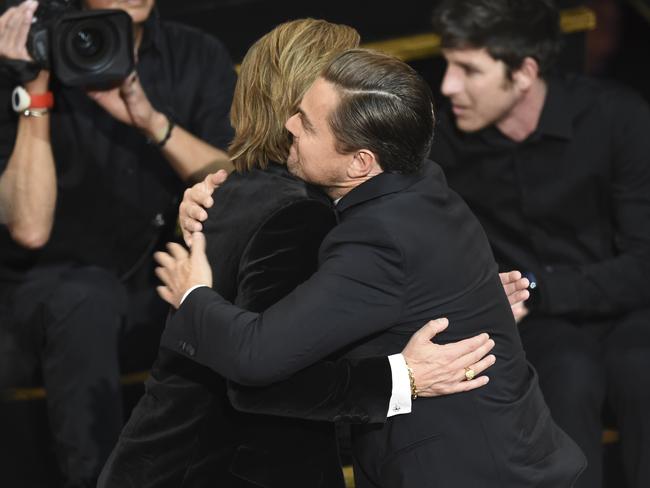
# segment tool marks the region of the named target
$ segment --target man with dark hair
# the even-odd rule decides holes
[[[202,234],[193,234],[191,255],[177,246],[157,255],[161,297],[179,309],[169,319],[161,344],[238,382],[257,385],[278,381],[339,350],[352,359],[400,352],[411,333],[430,317],[447,316],[450,326],[438,339],[451,342],[484,331],[494,338],[497,361],[491,368],[490,383],[483,388],[444,397],[417,399],[418,384],[412,379],[413,407],[410,414],[388,418],[384,424],[354,426],[353,435],[356,487],[414,488],[444,486],[527,487],[533,479],[538,487],[570,487],[583,467],[584,457],[573,441],[553,423],[538,387],[535,373],[526,362],[513,318],[496,272],[496,266],[482,229],[460,198],[448,188],[438,165],[422,159],[429,149],[434,121],[432,96],[427,85],[410,67],[393,58],[363,50],[350,50],[337,57],[306,92],[297,111],[285,124],[294,137],[287,164],[292,174],[322,187],[336,203],[339,222],[321,244],[317,273],[261,314],[236,308],[211,289],[212,279]],[[473,378],[472,368],[458,368],[453,376]]]
[[[442,37],[443,54],[449,63],[441,87],[451,106],[441,112],[431,156],[444,168],[451,187],[460,193],[483,224],[500,267],[523,269],[531,280],[531,299],[517,311],[526,354],[539,373],[540,384],[555,421],[575,439],[587,455],[589,466],[578,485],[593,488],[602,485],[602,411],[606,397],[615,414],[620,433],[625,472],[629,487],[650,487],[650,418],[650,378],[634,372],[650,369],[650,293],[645,283],[650,270],[650,111],[642,98],[619,86],[578,76],[560,77],[551,74],[559,39],[558,12],[549,0],[455,0],[443,2],[436,11],[433,24]]]

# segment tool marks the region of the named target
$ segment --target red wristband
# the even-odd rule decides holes
[[[44,93],[38,94],[34,94],[30,93],[31,103],[29,108],[45,108],[49,109],[53,108],[54,104],[54,100],[53,93],[50,91]]]

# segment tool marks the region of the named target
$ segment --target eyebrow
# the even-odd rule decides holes
[[[457,61],[454,63],[466,70],[469,70],[476,71],[480,72],[481,70],[478,66],[470,62],[463,62]]]

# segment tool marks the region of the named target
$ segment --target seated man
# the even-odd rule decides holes
[[[131,15],[138,60],[135,73],[113,90],[88,93],[79,88],[64,86],[46,70],[41,70],[35,79],[21,82],[33,100],[54,100],[54,106],[33,106],[17,114],[11,107],[12,92],[21,81],[0,76],[0,327],[0,388],[43,384],[47,391],[47,410],[58,462],[67,487],[94,486],[98,475],[123,426],[119,359],[127,339],[138,346],[126,359],[148,369],[154,357],[167,307],[155,294],[152,251],[174,235],[177,204],[187,180],[207,167],[231,167],[223,150],[233,136],[228,117],[236,75],[223,45],[208,35],[178,24],[160,21],[151,0],[136,2],[85,0],[83,8],[94,9],[118,6]],[[0,15],[0,64],[6,59],[27,64],[31,59],[25,45],[37,2],[28,1]],[[21,468],[21,486],[27,486],[45,470],[28,468],[15,450],[10,464]],[[203,66],[199,74],[186,66]]]
[[[463,197],[482,223],[501,269],[522,269],[536,285],[528,302],[518,310],[520,331],[527,356],[540,375],[540,384],[554,419],[582,448],[590,464],[576,486],[587,488],[602,486],[602,410],[606,400],[614,412],[621,437],[622,458],[628,487],[650,487],[650,393],[650,379],[645,375],[632,373],[650,369],[650,292],[645,282],[650,270],[650,111],[646,102],[626,88],[580,76],[561,77],[552,74],[560,33],[558,12],[549,0],[450,0],[442,3],[435,17],[435,28],[442,36],[443,53],[449,64],[441,88],[451,105],[441,112],[432,158],[443,166],[451,187]]]

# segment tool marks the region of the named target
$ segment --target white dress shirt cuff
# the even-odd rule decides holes
[[[388,357],[391,370],[392,380],[392,390],[387,417],[391,417],[397,415],[410,413],[412,407],[409,376],[406,362],[402,354],[395,354]]]
[[[208,286],[206,285],[196,285],[187,290],[181,299],[179,306],[182,305],[182,304],[192,291],[198,288]]]

